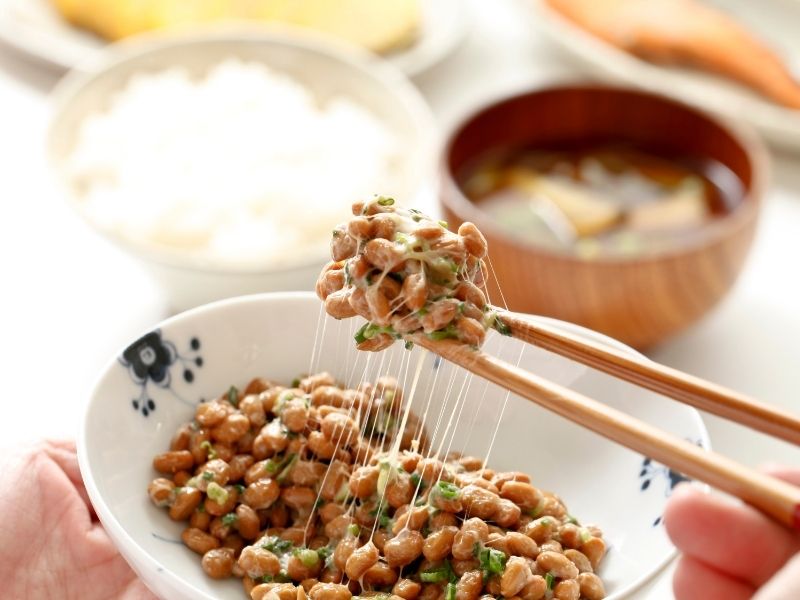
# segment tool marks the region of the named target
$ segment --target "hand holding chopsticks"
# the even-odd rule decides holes
[[[602,403],[502,361],[479,350],[490,327],[661,394],[788,441],[800,445],[800,419],[732,391],[633,355],[536,323],[489,305],[481,287],[489,275],[484,262],[488,251],[486,240],[473,223],[461,223],[457,233],[449,231],[445,222],[435,221],[416,210],[397,207],[393,199],[378,197],[371,202],[353,204],[353,219],[334,230],[331,246],[333,261],[321,272],[316,288],[328,314],[338,319],[361,315],[369,321],[355,334],[358,349],[376,352],[389,347],[399,338],[411,341],[466,369],[591,430],[679,471],[738,497],[789,526],[800,529],[800,488],[770,477],[662,431]]]
[[[800,529],[800,488],[773,478],[718,454],[705,450],[597,401],[453,340],[432,340],[421,333],[412,338],[415,343],[462,367],[597,433],[656,460],[676,470],[744,500],[787,526]],[[781,437],[795,441],[800,439],[800,420],[712,385],[706,387],[700,380],[659,365],[647,364],[646,359],[633,358],[590,342],[505,314],[502,318],[510,327],[513,336],[536,344],[637,384],[666,394],[691,404],[769,432],[771,414],[779,415]],[[684,396],[679,393],[683,381],[692,381],[691,392]],[[663,380],[658,377],[665,373],[670,376]]]

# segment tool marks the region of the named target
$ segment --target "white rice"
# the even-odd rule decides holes
[[[258,64],[229,60],[214,67],[203,81],[193,81],[186,71],[178,69],[137,76],[115,97],[109,111],[86,118],[80,129],[77,145],[67,161],[67,174],[80,193],[82,208],[97,225],[139,242],[145,241],[218,264],[269,265],[317,254],[329,241],[331,227],[345,218],[351,202],[392,189],[400,148],[399,140],[378,118],[353,100],[337,97],[320,106],[309,90],[294,80]]]

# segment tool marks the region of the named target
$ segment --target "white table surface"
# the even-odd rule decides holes
[[[50,183],[43,148],[50,110],[47,94],[59,74],[0,46],[0,201],[6,213],[0,220],[0,252],[4,284],[0,293],[0,358],[5,396],[0,434],[7,445],[46,436],[74,436],[86,393],[101,366],[133,337],[167,315],[165,301],[139,265],[87,229],[69,209]],[[651,354],[656,359],[795,411],[800,405],[800,156],[774,156],[774,179],[766,199],[760,231],[746,269],[731,295],[700,324]],[[416,80],[444,128],[470,107],[505,90],[529,86],[576,73],[578,69],[542,38],[518,0],[467,1],[473,27],[464,44],[450,58]],[[800,465],[800,450],[712,417],[705,417],[716,449],[752,466],[771,461]],[[658,600],[672,598],[668,571],[634,597]]]

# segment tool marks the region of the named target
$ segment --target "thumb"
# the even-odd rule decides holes
[[[759,591],[751,600],[795,600],[800,598],[800,552],[787,562],[785,566],[778,571]]]
[[[760,470],[771,476],[785,481],[794,485],[800,486],[800,469],[798,468],[790,467],[768,463],[760,467]]]

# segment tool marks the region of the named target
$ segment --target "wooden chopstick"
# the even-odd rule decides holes
[[[649,360],[643,357],[631,354],[558,330],[543,323],[535,322],[510,312],[499,309],[500,318],[510,329],[513,337],[576,361],[624,380],[702,410],[733,421],[800,446],[800,419],[790,413],[771,406],[724,387]]]
[[[411,338],[418,345],[545,408],[690,477],[701,481],[741,499],[788,526],[800,530],[800,488],[741,465],[726,457],[701,448],[590,398],[502,361],[479,350],[475,350],[455,340],[433,341],[423,334],[417,334]]]

